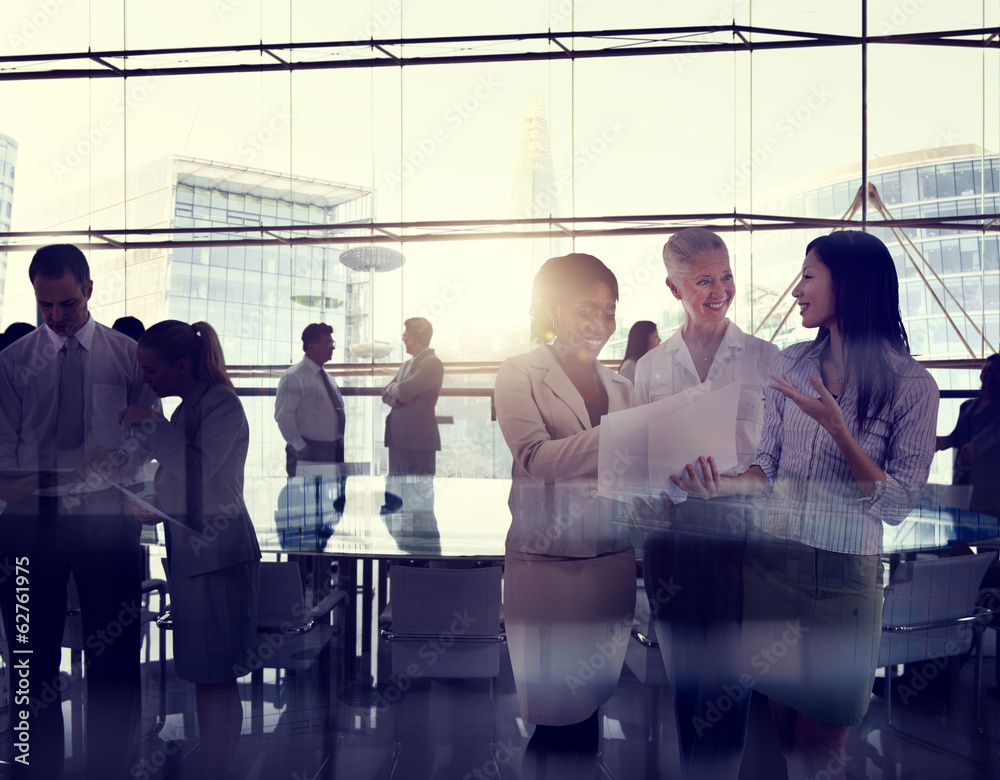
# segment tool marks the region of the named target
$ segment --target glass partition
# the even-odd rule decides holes
[[[325,321],[334,326],[336,375],[357,415],[348,457],[384,470],[384,408],[375,394],[405,358],[399,338],[406,317],[426,316],[435,326],[434,346],[450,366],[445,388],[485,392],[501,359],[528,349],[527,310],[531,279],[545,258],[571,251],[596,253],[616,272],[621,288],[617,331],[602,357],[620,359],[631,322],[650,318],[666,337],[680,324],[680,308],[663,287],[662,244],[673,231],[695,223],[721,231],[730,249],[739,292],[731,316],[740,326],[783,345],[812,336],[800,328],[788,294],[809,239],[837,227],[868,227],[890,246],[900,277],[901,307],[914,353],[926,360],[977,360],[1000,347],[1000,256],[995,223],[1000,195],[1000,54],[988,28],[1000,22],[996,8],[965,0],[947,5],[876,1],[808,7],[784,0],[735,0],[678,6],[648,0],[613,8],[580,0],[511,3],[485,9],[459,3],[386,0],[365,5],[253,0],[178,3],[163,9],[18,0],[10,4],[0,45],[0,93],[3,97],[0,232],[0,326],[36,317],[26,269],[34,246],[59,240],[84,246],[94,270],[94,315],[106,322],[128,313],[150,323],[165,318],[211,321],[245,387],[269,393],[282,369],[301,358],[300,332],[308,322]],[[504,474],[509,464],[484,395],[442,396],[445,471]],[[268,395],[246,397],[255,430],[255,469],[268,474],[281,464]],[[978,362],[936,372],[942,389],[977,388]],[[851,212],[865,174],[879,200]],[[951,427],[956,401],[942,404],[941,430]]]

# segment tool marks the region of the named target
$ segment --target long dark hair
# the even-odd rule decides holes
[[[620,297],[617,280],[612,271],[596,257],[581,253],[572,253],[567,255],[550,258],[540,268],[535,277],[532,288],[530,310],[531,321],[530,330],[533,343],[542,344],[551,342],[554,337],[552,311],[555,307],[568,301],[585,291],[597,281],[605,282],[611,290],[615,301]]]
[[[173,362],[183,358],[188,360],[193,368],[195,377],[213,384],[224,384],[230,388],[235,389],[227,374],[224,356],[219,338],[213,327],[205,322],[198,322],[191,325],[178,320],[167,320],[155,324],[146,330],[140,338],[138,344],[159,353],[165,360]]]
[[[888,249],[876,236],[858,231],[838,231],[815,239],[808,244],[805,253],[814,252],[831,272],[834,289],[837,324],[846,347],[845,370],[856,378],[858,385],[857,422],[859,435],[867,432],[873,420],[892,403],[895,389],[895,372],[889,361],[887,350],[903,355],[909,355],[909,345],[899,306],[898,281],[894,263]],[[821,326],[814,342],[819,343],[829,335],[829,329]]]
[[[638,321],[630,328],[625,354],[623,358],[623,363],[628,360],[636,361],[649,351],[649,339],[651,335],[657,332],[657,327],[655,323],[651,321]]]

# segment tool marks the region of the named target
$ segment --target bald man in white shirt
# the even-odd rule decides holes
[[[275,419],[286,442],[286,469],[289,477],[296,476],[298,463],[344,463],[344,436],[346,421],[342,396],[336,384],[322,367],[329,362],[336,347],[331,326],[324,323],[312,323],[302,331],[304,358],[281,375],[277,390],[275,408]]]

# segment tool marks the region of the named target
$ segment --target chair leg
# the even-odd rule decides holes
[[[499,780],[503,780],[503,775],[501,769],[502,762],[499,757],[499,750],[496,733],[495,700],[495,678],[490,675],[489,680],[490,714],[490,755],[496,771],[496,776]]]
[[[984,730],[982,726],[982,708],[981,703],[982,669],[984,652],[983,643],[985,628],[978,638],[978,645],[976,649],[975,668],[975,696],[974,700],[975,714],[975,722],[977,733],[995,743],[1000,743],[1000,737],[989,733]],[[998,653],[998,670],[1000,670],[1000,653]]]
[[[159,680],[158,684],[159,698],[157,720],[151,729],[142,736],[143,741],[152,738],[160,733],[165,725],[167,712],[166,693],[166,658],[165,643],[166,639],[164,627],[158,626],[159,641],[158,654]],[[147,633],[147,642],[151,641],[152,631]],[[147,663],[149,654],[149,645],[147,645]]]
[[[401,714],[402,704],[402,700],[395,703],[396,713],[396,732],[393,745],[393,751],[390,757],[390,762],[388,771],[385,776],[385,780],[391,780],[399,760],[401,749],[402,719]]]
[[[892,690],[892,683],[893,673],[895,669],[895,665],[887,665],[885,668],[885,691],[886,713],[886,725],[889,731],[895,731],[894,727],[892,723],[892,703],[893,699]]]
[[[604,743],[603,710],[599,708],[598,713],[598,740],[597,765],[601,772],[602,776],[610,780],[617,780],[607,765],[604,758]]]
[[[974,702],[975,724],[977,733],[984,735],[981,720],[981,699],[982,665],[983,651],[982,632],[980,631],[976,639],[974,679]]]
[[[892,706],[892,672],[895,668],[894,664],[886,667],[886,680],[885,691],[886,709],[885,726],[887,731],[893,735],[938,753],[961,761],[981,769],[985,769],[986,765],[969,756],[951,750],[928,740],[923,739],[897,729],[891,720]],[[977,720],[979,707],[978,684],[975,699],[975,705],[977,709]]]

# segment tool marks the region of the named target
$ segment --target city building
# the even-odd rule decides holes
[[[996,233],[937,227],[915,229],[872,226],[870,231],[885,242],[895,260],[900,286],[900,307],[912,352],[920,361],[981,358],[1000,348],[1000,240]],[[997,213],[1000,184],[1000,157],[976,145],[940,147],[870,160],[868,168],[870,220],[948,217]],[[738,242],[752,253],[753,283],[744,289],[760,337],[771,338],[781,347],[814,337],[815,333],[802,328],[796,311],[785,317],[794,304],[788,289],[800,272],[804,248],[812,238],[830,232],[828,228],[760,233]],[[807,181],[793,183],[761,211],[805,217],[841,218],[851,210],[861,184],[860,164],[823,173]],[[941,390],[969,390],[979,388],[978,370],[931,370]],[[945,398],[939,412],[939,432],[952,430],[960,400]],[[936,459],[931,481],[950,482],[951,453],[944,453]],[[852,218],[860,219],[860,208]]]
[[[11,219],[18,143],[12,138],[0,133],[0,232],[5,232],[11,230]],[[6,273],[6,257],[5,253],[0,253],[0,322],[5,322],[3,315],[3,304]]]
[[[994,352],[1000,343],[1000,247],[996,233],[943,228],[891,228],[873,226],[870,231],[886,243],[896,262],[900,285],[900,305],[913,353],[923,359],[956,359],[978,357]],[[997,155],[972,145],[931,149],[874,159],[869,163],[868,178],[885,211],[881,214],[874,199],[869,205],[869,220],[948,217],[996,213],[1000,186],[1000,160]],[[753,301],[755,323],[761,321],[799,271],[804,247],[812,238],[828,231],[814,230],[757,234],[753,240],[754,268]],[[823,218],[841,218],[849,211],[861,185],[859,164],[823,174],[810,181],[789,186],[787,193],[764,207],[764,212]],[[775,341],[781,346],[809,336],[792,316],[781,325]],[[792,303],[788,295],[763,325],[762,331],[770,337]]]
[[[510,219],[544,219],[563,215],[567,199],[562,196],[571,190],[571,180],[565,172],[557,178],[553,163],[548,113],[545,101],[537,89],[532,89],[523,104],[518,133],[517,149],[511,185]],[[545,259],[572,251],[568,240],[546,237],[513,242],[509,250],[515,263],[514,270],[521,278],[532,278]]]
[[[344,246],[291,244],[276,246],[272,244],[141,249],[129,252],[97,251],[89,253],[95,290],[90,309],[97,320],[109,324],[122,315],[133,315],[148,325],[166,319],[209,322],[219,332],[229,366],[286,366],[302,358],[300,334],[309,322],[325,321],[333,327],[337,348],[333,362],[356,362],[350,346],[370,340],[370,274],[350,269],[339,261]],[[68,229],[84,218],[89,225],[112,224],[116,218],[133,228],[190,227],[194,236],[200,228],[256,226],[265,223],[286,225],[366,223],[371,219],[371,190],[363,187],[187,157],[171,156],[38,206],[25,213],[23,222],[38,230]],[[254,434],[265,438],[252,447],[247,473],[280,473],[284,450],[272,419],[273,399],[267,396],[244,399]],[[34,300],[26,278],[30,253],[11,254],[10,315],[34,322]],[[358,402],[348,439],[348,460],[372,460],[370,404]],[[240,385],[276,386],[277,376],[240,381]],[[253,239],[253,232],[225,234],[228,239]]]

